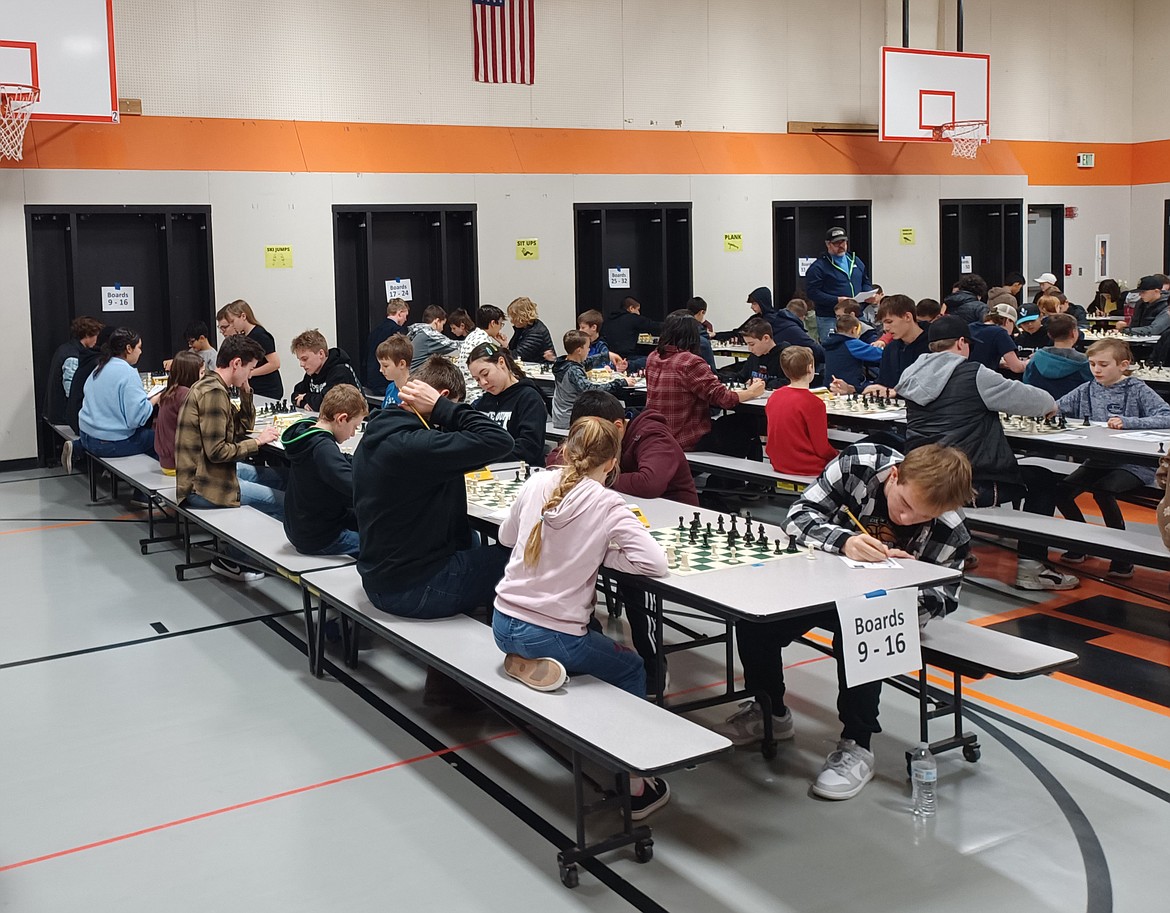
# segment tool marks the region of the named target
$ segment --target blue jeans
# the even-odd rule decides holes
[[[374,606],[380,610],[397,616],[426,619],[448,617],[468,613],[481,606],[491,606],[494,601],[496,586],[502,578],[510,554],[509,550],[499,546],[486,546],[456,551],[434,575],[409,587],[395,591],[374,591],[366,586],[366,592]]]
[[[302,554],[311,555],[326,555],[330,556],[339,555],[346,555],[357,558],[359,553],[359,533],[355,530],[343,529],[334,541],[324,548],[314,550],[302,551],[298,549]]]
[[[154,449],[154,432],[152,428],[143,427],[138,429],[126,439],[115,441],[106,441],[92,437],[82,430],[79,436],[80,442],[85,451],[99,458],[144,454],[157,460],[157,455]]]
[[[836,329],[836,317],[823,317],[817,314],[816,321],[818,336],[818,341],[823,344],[827,341],[829,337]]]
[[[238,462],[236,466],[242,505],[251,506],[283,522],[284,514],[284,493],[287,483],[287,478],[285,474],[271,467],[259,467],[243,462]]]
[[[496,643],[504,653],[515,653],[527,658],[552,658],[560,661],[569,674],[587,674],[614,685],[640,698],[644,698],[646,693],[646,675],[643,660],[636,652],[612,640],[598,631],[588,628],[583,635],[567,634],[522,621],[497,611],[494,616],[493,627]]]

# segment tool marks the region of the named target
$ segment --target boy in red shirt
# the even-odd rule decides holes
[[[819,476],[827,463],[838,455],[827,438],[827,412],[823,401],[809,390],[815,371],[813,352],[807,347],[789,346],[781,354],[781,367],[791,383],[772,393],[765,407],[767,423],[767,454],[774,469],[778,472],[796,475]]]

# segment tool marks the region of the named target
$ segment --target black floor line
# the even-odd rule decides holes
[[[362,683],[326,659],[324,670],[369,705],[432,751],[445,751],[438,757],[561,851],[574,845],[574,841],[546,819],[536,813],[504,788],[478,769],[467,758],[445,749],[449,747],[436,736],[403,714]],[[669,913],[666,909],[596,858],[578,864],[642,913]],[[264,623],[298,651],[307,655],[307,645],[297,634],[272,619],[265,619]],[[551,869],[554,861],[550,858],[548,864]]]
[[[14,483],[38,481],[49,479],[63,478],[68,477],[71,473],[58,473],[54,474],[28,477],[13,479],[0,479],[0,484],[10,484]]]
[[[172,631],[152,636],[36,657],[0,664],[0,670],[101,652],[221,629],[234,627],[289,615],[303,613],[301,609],[289,610],[177,631]]]
[[[1070,825],[1081,853],[1086,879],[1086,913],[1111,913],[1113,906],[1111,877],[1104,851],[1090,821],[1072,796],[1052,773],[1035,757],[1006,734],[985,720],[979,720],[979,713],[969,713],[970,717],[1017,758],[1037,779],[1050,794]]]
[[[980,716],[993,719],[1006,726],[1015,729],[1064,752],[1152,796],[1164,802],[1170,803],[1170,792],[1153,785],[1132,774],[1087,753],[1057,738],[980,705],[977,709],[973,709],[974,700],[967,696],[964,701],[964,716],[975,720]]]

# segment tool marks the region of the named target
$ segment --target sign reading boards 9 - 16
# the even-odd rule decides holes
[[[837,607],[841,629],[840,647],[844,659],[846,682],[851,687],[921,669],[921,653],[918,622],[918,597],[916,588],[887,591],[882,590],[860,597],[838,600]]]
[[[102,312],[134,311],[134,287],[117,285],[113,287],[102,287]]]

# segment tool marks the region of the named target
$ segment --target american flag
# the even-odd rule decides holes
[[[474,77],[477,82],[534,84],[534,0],[472,0],[474,51]]]

